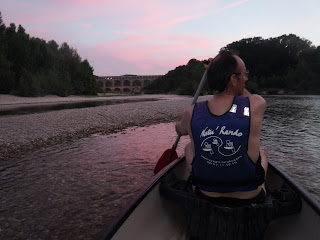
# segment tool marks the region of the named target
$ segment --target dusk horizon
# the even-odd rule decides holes
[[[98,0],[91,1],[83,0],[79,1],[73,0],[69,1],[53,0],[49,1],[31,0],[3,0],[1,12],[4,23],[8,27],[13,22],[16,26],[21,25],[31,37],[37,37],[46,41],[54,40],[60,45],[65,42],[77,51],[82,59],[87,59],[94,70],[94,74],[98,76],[145,75],[163,75],[179,66],[187,64],[190,59],[204,60],[215,56],[221,48],[233,42],[246,38],[261,37],[265,39],[277,37],[283,35],[294,34],[299,37],[311,41],[314,46],[320,46],[320,35],[316,31],[320,17],[316,10],[320,8],[320,3],[314,0],[301,1],[294,1],[284,0],[280,1],[234,0],[223,1],[219,0],[205,0],[195,3],[191,1],[186,1],[182,3],[178,1],[163,1],[153,0],[147,2],[140,0],[134,2],[126,0],[117,1],[113,0],[106,1]]]

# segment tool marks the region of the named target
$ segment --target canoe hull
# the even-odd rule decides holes
[[[170,171],[175,171],[177,178],[186,180],[189,174],[183,157],[174,161],[154,177],[151,181],[132,201],[120,214],[118,218],[109,226],[108,230],[102,233],[98,239],[111,239],[116,240],[133,239],[156,239],[182,239],[180,240],[189,239],[187,233],[187,226],[182,208],[176,204],[161,197],[159,191],[159,185],[164,176]],[[285,181],[289,185],[301,196],[302,202],[302,208],[300,213],[280,218],[271,222],[265,234],[264,240],[299,240],[303,239],[314,240],[320,240],[320,210],[319,203],[311,197],[308,193],[295,183],[281,171],[271,164],[269,164],[267,179],[267,185],[270,190],[279,189]]]

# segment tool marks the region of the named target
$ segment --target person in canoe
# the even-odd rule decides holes
[[[266,152],[260,149],[260,136],[263,117],[266,107],[266,102],[262,97],[256,94],[250,94],[245,87],[249,72],[246,68],[244,61],[234,52],[223,50],[206,65],[208,85],[214,94],[211,100],[204,102],[199,102],[183,111],[180,119],[176,124],[176,130],[179,135],[189,135],[191,140],[185,149],[185,155],[190,173],[190,177],[194,192],[200,197],[214,202],[249,203],[258,203],[264,201],[266,194],[264,183],[268,164]]]

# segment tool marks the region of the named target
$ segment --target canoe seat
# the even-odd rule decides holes
[[[211,239],[220,240],[245,240],[262,239],[265,231],[270,222],[275,218],[298,212],[300,208],[296,206],[298,204],[286,204],[280,202],[284,199],[281,191],[278,191],[276,197],[271,194],[269,194],[263,203],[255,204],[249,204],[238,206],[222,206],[201,198],[196,195],[187,181],[177,179],[172,171],[161,181],[160,188],[159,187],[161,196],[176,203],[183,208],[188,227],[189,237],[191,239],[207,240]],[[286,191],[287,196],[284,202],[286,203],[299,202],[299,199],[293,197]],[[288,210],[282,210],[287,206]]]

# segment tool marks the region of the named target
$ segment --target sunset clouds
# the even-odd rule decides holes
[[[66,42],[71,46],[76,49],[81,57],[88,60],[93,67],[95,75],[150,74],[164,74],[178,66],[186,64],[191,58],[202,60],[215,55],[220,49],[229,43],[248,37],[261,36],[267,38],[292,33],[308,39],[318,46],[320,42],[319,35],[311,35],[310,31],[294,28],[299,25],[315,30],[319,17],[314,9],[320,9],[317,1],[310,0],[301,5],[288,0],[275,1],[245,0],[204,0],[198,1],[186,0],[56,0],[2,0],[2,16],[6,26],[12,22],[17,25],[21,24],[31,36],[42,38],[48,41],[53,39],[59,44]],[[288,3],[291,7],[289,12],[287,7]]]

